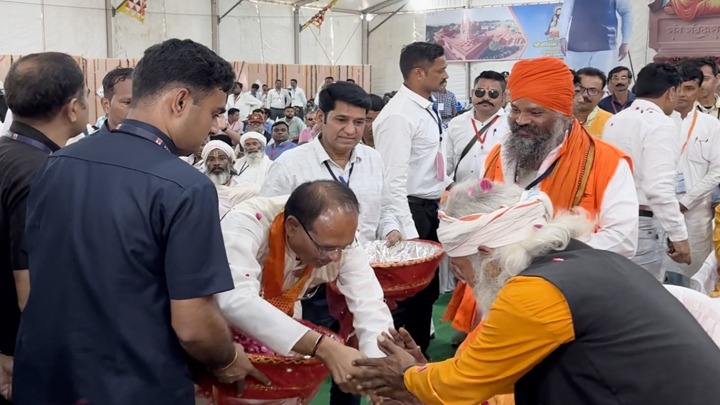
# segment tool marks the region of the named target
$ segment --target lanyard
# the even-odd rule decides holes
[[[617,108],[615,106],[615,101],[617,100],[613,93],[611,100],[611,105],[615,114],[619,113],[618,112]],[[620,112],[626,108],[627,102],[630,100],[627,100],[625,104],[621,104]],[[618,103],[619,105],[619,102]]]
[[[238,177],[244,173],[249,167],[249,165],[246,160],[246,162],[243,163],[243,165],[237,175]]]
[[[352,163],[349,171],[347,179],[345,179],[341,174],[338,179],[331,169],[327,161],[323,162],[327,170],[335,181],[340,183],[349,187],[351,175],[352,175],[354,167],[354,163]]]
[[[560,159],[559,156],[551,165],[548,169],[532,182],[527,186],[526,185],[525,190],[531,190],[551,174],[557,165]],[[517,183],[517,167],[516,170],[516,179],[515,183]]]
[[[37,141],[33,139],[19,134],[13,133],[11,137],[14,140],[26,144],[30,146],[48,153],[52,155],[52,150],[48,146],[41,142]]]
[[[164,148],[168,152],[172,153],[172,152],[161,138],[149,131],[133,124],[124,122],[118,125],[116,129],[111,132],[121,132],[138,137],[145,139],[155,144]]]
[[[496,122],[499,117],[497,114],[491,121],[480,129],[478,129],[476,125],[475,120],[471,118],[471,122],[477,139],[480,143],[482,148],[486,139],[489,128]]]
[[[425,109],[432,118],[437,124],[438,125],[439,137],[441,143],[442,141],[442,119],[441,119],[437,110],[433,104],[433,110],[434,114],[427,109]]]
[[[688,143],[694,131],[698,116],[698,112],[694,110],[694,114],[693,119],[691,123],[687,137],[681,149],[681,156],[685,151]]]

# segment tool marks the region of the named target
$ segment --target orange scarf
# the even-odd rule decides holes
[[[262,293],[264,298],[274,306],[292,317],[295,303],[299,298],[312,273],[312,268],[308,265],[304,267],[297,282],[290,287],[287,291],[283,291],[285,272],[286,239],[285,226],[284,211],[281,211],[273,221],[271,227],[269,235],[269,252],[263,268],[262,285]]]
[[[632,170],[632,164],[630,158],[618,149],[603,141],[592,137],[577,120],[574,120],[572,128],[557,157],[559,161],[552,173],[540,183],[540,189],[549,196],[557,213],[578,206],[595,215],[599,213],[606,188],[615,173],[620,159],[625,159]],[[496,145],[486,162],[486,170],[485,177],[490,180],[504,182],[500,145]]]

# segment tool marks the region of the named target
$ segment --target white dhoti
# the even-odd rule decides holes
[[[664,270],[677,273],[690,278],[698,272],[705,262],[709,254],[713,252],[712,231],[713,215],[710,200],[706,199],[701,202],[696,206],[686,212],[684,215],[688,231],[688,239],[691,251],[691,265],[680,264],[673,261],[665,254],[663,265]]]

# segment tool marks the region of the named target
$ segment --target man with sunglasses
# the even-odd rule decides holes
[[[353,191],[342,183],[331,180],[320,180],[301,184],[289,195],[269,198],[259,197],[244,201],[232,210],[220,221],[235,288],[217,296],[218,303],[226,318],[237,328],[282,356],[292,352],[316,357],[327,366],[335,382],[344,392],[355,392],[355,387],[346,378],[353,369],[352,361],[365,356],[384,357],[376,342],[380,334],[393,326],[391,314],[383,299],[383,292],[366,255],[356,238],[359,214],[359,203]],[[346,346],[331,339],[325,339],[293,319],[302,300],[311,298],[319,286],[335,281],[354,318],[353,326],[357,332],[360,351]]]
[[[478,179],[484,172],[483,163],[488,153],[494,146],[502,141],[509,131],[505,110],[501,107],[505,104],[506,79],[502,74],[494,71],[483,71],[475,80],[471,98],[473,109],[455,118],[449,123],[447,135],[448,142],[447,149],[447,176],[452,176],[454,181],[458,182],[472,178]]]
[[[604,73],[598,69],[589,67],[578,70],[575,74],[574,80],[575,88],[575,95],[573,109],[573,116],[583,125],[587,132],[596,137],[602,138],[602,134],[605,124],[613,115],[599,108],[598,104],[603,94],[603,90],[606,84],[606,77]]]

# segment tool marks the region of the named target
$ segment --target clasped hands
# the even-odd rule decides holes
[[[415,404],[420,402],[405,388],[404,379],[404,374],[407,369],[413,366],[427,364],[427,360],[406,329],[402,328],[398,331],[392,329],[378,337],[378,346],[388,357],[372,359],[366,358],[354,360],[352,364],[356,367],[349,375],[349,380],[352,384],[352,393],[368,395],[374,404],[389,403],[387,399],[399,401],[403,404]]]

